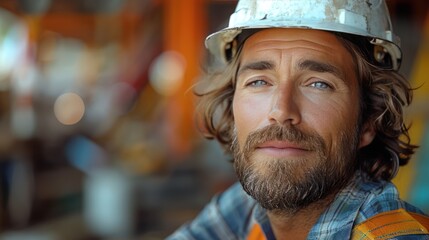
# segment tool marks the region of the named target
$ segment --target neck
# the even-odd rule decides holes
[[[332,201],[335,195],[329,197],[318,202],[312,204],[304,208],[294,212],[288,211],[274,210],[267,213],[272,229],[277,240],[296,239],[306,239],[311,229],[321,215],[329,205]]]

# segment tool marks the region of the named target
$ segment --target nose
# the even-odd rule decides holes
[[[290,89],[278,89],[274,94],[272,98],[271,108],[269,114],[269,119],[270,123],[284,124],[288,123],[292,125],[300,124],[301,118],[301,114],[299,104],[299,100],[297,94],[295,94],[293,89],[289,88]]]

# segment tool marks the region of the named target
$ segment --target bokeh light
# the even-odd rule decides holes
[[[54,106],[54,113],[56,117],[59,122],[65,125],[73,125],[79,122],[82,118],[85,112],[85,105],[83,100],[78,94],[74,93],[64,93],[56,99]]]
[[[152,86],[158,93],[165,96],[169,96],[175,93],[181,86],[186,67],[186,61],[183,56],[179,53],[174,51],[166,51],[156,58],[150,68],[149,79]]]

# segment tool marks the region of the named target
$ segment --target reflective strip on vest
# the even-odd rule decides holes
[[[376,215],[361,223],[354,227],[352,235],[352,240],[385,239],[390,239],[399,236],[408,235],[412,235],[429,234],[428,230],[429,228],[429,217],[414,213],[409,213],[403,209],[400,209],[387,212]]]

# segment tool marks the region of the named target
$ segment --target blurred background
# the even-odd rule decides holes
[[[208,57],[204,47],[204,37],[226,25],[229,16],[233,11],[237,1],[230,0],[0,0],[0,239],[47,239],[163,239],[187,220],[192,219],[213,195],[229,186],[235,179],[228,157],[215,141],[204,140],[196,129],[193,114],[195,103],[192,88],[201,74],[201,67]],[[409,78],[414,87],[418,87],[413,105],[406,110],[408,121],[412,123],[411,134],[413,142],[421,146],[411,163],[401,170],[395,181],[403,198],[429,212],[429,85],[426,80],[429,75],[429,0],[388,0],[395,31],[402,39],[404,57],[401,72]]]

